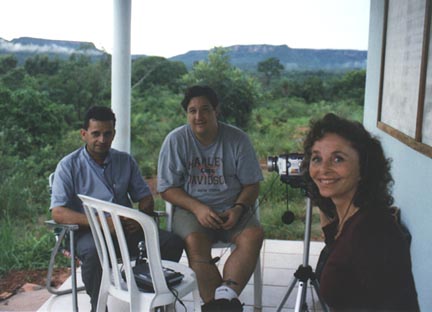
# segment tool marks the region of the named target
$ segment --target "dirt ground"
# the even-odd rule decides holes
[[[44,288],[46,285],[47,270],[21,270],[17,271],[10,271],[7,275],[0,277],[0,301],[6,300],[16,294],[24,285],[28,284],[32,284],[39,285]],[[53,273],[51,286],[55,287],[60,286],[70,275],[70,268],[56,268]]]

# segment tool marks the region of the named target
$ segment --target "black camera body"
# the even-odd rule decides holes
[[[301,168],[301,164],[304,158],[304,154],[298,153],[290,153],[288,154],[283,154],[279,156],[269,156],[267,160],[267,167],[269,172],[275,171],[280,175],[281,181],[288,184],[292,187],[304,187],[303,174]]]

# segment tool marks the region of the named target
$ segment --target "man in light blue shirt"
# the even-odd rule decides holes
[[[111,148],[111,144],[115,135],[115,116],[110,108],[94,106],[87,112],[83,127],[80,132],[81,137],[86,144],[82,147],[63,158],[57,166],[54,176],[50,209],[53,219],[58,223],[79,225],[76,242],[77,253],[82,263],[82,278],[87,292],[91,299],[92,311],[96,310],[102,272],[99,259],[86,215],[83,210],[82,203],[76,194],[82,194],[132,208],[132,202],[138,202],[138,210],[151,215],[155,206],[150,189],[142,176],[134,158],[128,154]],[[164,231],[159,232],[161,255],[163,259],[176,261],[180,259],[183,249],[183,242],[177,235]],[[138,242],[144,239],[143,231],[136,222],[130,219],[123,219],[123,224],[130,253],[136,256]]]

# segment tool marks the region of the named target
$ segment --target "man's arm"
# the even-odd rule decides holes
[[[53,219],[56,223],[63,224],[77,224],[81,228],[89,228],[89,223],[87,217],[84,213],[77,212],[71,209],[61,206],[51,208],[51,214]],[[111,218],[107,218],[107,221],[110,232],[113,232],[114,228]]]
[[[154,209],[154,204],[153,195],[149,194],[140,199],[138,203],[138,207],[139,211],[140,211],[151,216],[153,215]],[[121,217],[123,228],[129,233],[133,233],[141,229],[141,227],[137,221],[125,217]]]
[[[259,193],[259,186],[260,188],[259,182],[253,184],[243,185],[242,190],[237,198],[235,203],[232,208],[227,211],[222,215],[228,219],[222,226],[223,229],[229,229],[233,227],[237,223],[241,216],[244,212],[245,207],[249,207],[250,211],[255,208],[255,202],[258,197]]]
[[[138,205],[139,210],[149,215],[152,215],[154,211],[154,200],[152,195],[150,194],[146,196],[145,196],[140,200],[139,201],[139,207]]]
[[[260,186],[259,182],[257,182],[257,183],[245,185],[242,186],[242,190],[239,195],[236,201],[237,203],[241,203],[246,205],[250,207],[254,207],[256,199],[258,198]]]
[[[83,213],[77,212],[73,210],[66,207],[60,206],[56,207],[51,208],[51,214],[53,219],[56,223],[65,224],[76,224],[80,226],[81,227],[88,227],[89,225],[86,215]]]

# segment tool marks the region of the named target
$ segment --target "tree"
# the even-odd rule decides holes
[[[220,104],[222,119],[234,124],[242,128],[246,128],[251,114],[252,109],[257,101],[259,94],[259,89],[258,84],[254,78],[245,74],[237,68],[232,66],[229,61],[229,56],[224,48],[215,48],[209,53],[207,61],[201,61],[195,64],[190,73],[184,76],[184,83],[189,86],[197,84],[206,84],[213,88],[218,95]]]
[[[333,94],[336,99],[347,99],[352,100],[359,105],[363,106],[364,104],[365,81],[366,77],[366,70],[357,70],[348,72],[340,79],[334,82],[332,88]]]
[[[10,89],[16,90],[22,88],[26,88],[25,83],[26,75],[25,70],[21,67],[17,67],[10,70],[4,74],[0,76],[0,82],[5,86]]]
[[[272,79],[276,77],[280,77],[281,73],[284,69],[284,66],[281,64],[279,59],[274,57],[271,57],[259,63],[257,68],[258,72],[263,73],[265,77],[265,84],[268,88]]]
[[[323,82],[320,77],[316,76],[311,76],[304,81],[303,87],[302,96],[305,100],[308,103],[317,102],[325,98],[325,91]]]
[[[2,75],[17,67],[18,62],[16,56],[12,55],[6,55],[4,56],[0,56],[0,75]]]
[[[58,71],[60,64],[59,60],[57,58],[53,60],[52,60],[46,55],[36,55],[36,56],[26,59],[24,66],[25,69],[28,74],[31,75],[35,76],[40,74],[49,75],[54,75]]]
[[[151,176],[156,174],[159,151],[165,137],[171,130],[185,123],[185,114],[180,104],[182,98],[180,94],[169,89],[165,86],[154,86],[142,95],[135,94],[132,96],[131,131],[132,153],[140,166],[142,174],[146,176]]]
[[[134,61],[132,65],[132,88],[137,90],[141,93],[143,93],[154,86],[166,86],[171,90],[175,92],[179,91],[181,77],[188,72],[184,63],[175,61],[170,61],[162,57],[152,56],[150,57],[141,57]]]
[[[94,62],[87,56],[75,54],[71,56],[69,60],[61,65],[57,75],[51,76],[44,88],[44,91],[48,92],[53,101],[60,104],[65,104],[72,107],[75,113],[75,116],[70,116],[69,121],[72,122],[82,120],[83,115],[91,105],[107,105],[110,100],[111,74],[111,69],[108,61],[104,59]]]
[[[24,88],[12,92],[4,90],[0,94],[2,100],[0,103],[0,136],[3,136],[4,149],[10,155],[18,155],[22,157],[27,157],[37,152],[42,147],[47,144],[54,144],[61,136],[63,126],[65,113],[61,106],[53,104],[48,98],[46,93],[42,93],[30,88]]]
[[[25,76],[25,71],[21,68],[17,66],[18,62],[16,57],[13,55],[6,55],[4,56],[0,56],[0,89],[3,85],[5,88],[5,90],[16,89],[22,87]]]

